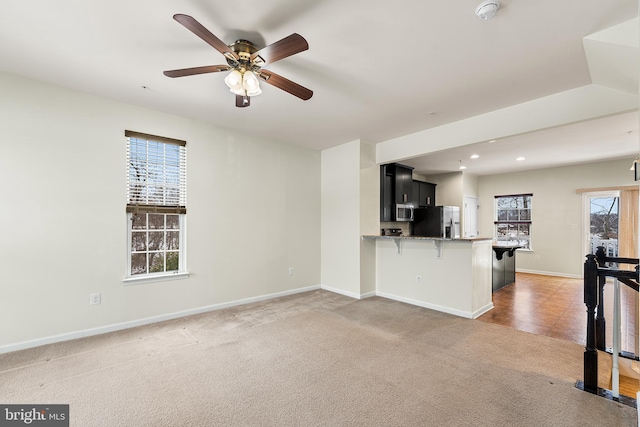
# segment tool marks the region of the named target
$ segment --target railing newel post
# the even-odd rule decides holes
[[[584,265],[584,302],[587,307],[587,330],[586,343],[584,355],[584,390],[592,393],[597,394],[598,390],[598,367],[596,341],[595,309],[598,302],[598,266],[595,255],[589,254]]]

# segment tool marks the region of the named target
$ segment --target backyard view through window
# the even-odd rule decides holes
[[[619,197],[612,196],[610,197],[590,197],[590,235],[591,253],[594,254],[599,246],[604,246],[607,256],[614,257],[618,257],[618,219]]]
[[[519,245],[524,249],[531,249],[531,229],[532,194],[520,194],[518,195],[495,196],[496,209],[495,228],[495,237],[498,242],[508,242]]]
[[[129,222],[128,277],[184,272],[184,219],[186,212],[186,142],[126,131],[127,141],[127,213]]]
[[[131,275],[167,272],[179,270],[180,228],[179,216],[171,214],[157,214],[137,213],[132,215],[131,248]]]

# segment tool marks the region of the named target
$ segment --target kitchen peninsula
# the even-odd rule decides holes
[[[452,239],[415,236],[390,236],[364,235],[362,240],[374,240],[376,254],[376,295],[468,318],[476,318],[493,308],[492,297],[492,238]]]

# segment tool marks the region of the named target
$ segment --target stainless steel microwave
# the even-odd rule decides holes
[[[395,204],[395,221],[414,221],[414,206],[411,204]]]

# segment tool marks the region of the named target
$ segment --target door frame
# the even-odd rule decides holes
[[[464,195],[463,200],[463,210],[462,214],[463,218],[462,230],[461,231],[462,237],[466,238],[471,237],[477,237],[479,234],[479,223],[478,219],[479,213],[478,197],[474,196]],[[467,213],[467,205],[468,201],[475,201],[476,211],[475,216],[476,220],[475,224],[476,228],[474,236],[467,236],[467,230],[469,226],[469,219]]]

